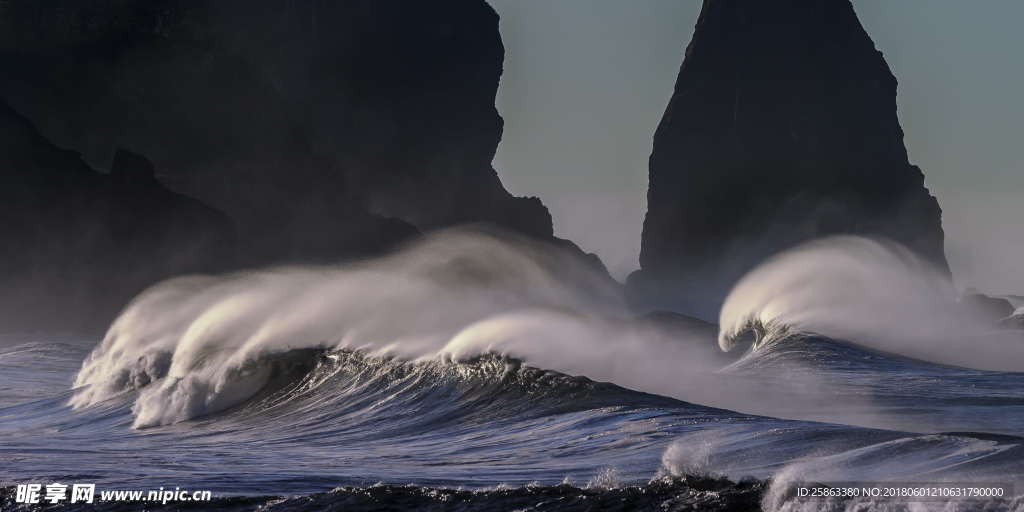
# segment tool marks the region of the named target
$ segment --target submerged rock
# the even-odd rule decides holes
[[[849,0],[786,0],[772,3],[752,0],[706,0],[683,62],[673,94],[656,133],[650,167],[647,215],[644,224],[640,270],[630,277],[629,289],[639,309],[672,309],[711,319],[734,282],[751,268],[773,254],[807,240],[833,234],[856,234],[883,237],[902,243],[946,272],[939,204],[925,187],[921,169],[909,163],[896,108],[897,81],[860,23]]]

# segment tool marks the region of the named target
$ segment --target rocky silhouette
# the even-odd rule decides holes
[[[41,136],[28,120],[0,101],[0,218],[0,237],[4,241],[0,254],[0,323],[7,329],[55,327],[62,328],[101,328],[120,307],[135,294],[159,279],[184,273],[217,271],[232,261],[233,228],[225,215],[197,201],[167,190],[154,178],[152,165],[146,158],[122,149],[116,152],[110,174],[98,173],[84,163],[76,152],[60,149]]]
[[[497,15],[484,0],[424,2],[362,0],[342,2],[124,0],[53,1],[8,0],[0,18],[0,60],[9,72],[0,81],[3,94],[57,143],[80,150],[86,161],[105,167],[117,146],[131,147],[151,158],[167,186],[226,211],[237,224],[242,255],[251,263],[334,260],[393,244],[417,232],[461,223],[484,222],[544,239],[552,238],[551,217],[537,198],[514,198],[503,187],[491,164],[503,127],[494,104],[503,58]]]
[[[974,314],[980,318],[987,318],[995,323],[1000,322],[1013,323],[1012,319],[1016,309],[1008,299],[1003,297],[995,297],[983,294],[972,288],[968,288],[959,298],[959,303],[963,306],[973,311]]]
[[[673,94],[657,130],[649,170],[648,212],[644,223],[640,270],[628,280],[632,300],[643,309],[669,309],[711,318],[733,283],[754,265],[778,251],[815,237],[845,233],[878,236],[898,241],[945,270],[940,207],[925,187],[921,169],[909,163],[896,110],[897,81],[859,21],[849,0],[706,0],[684,59]]]
[[[48,178],[6,193],[42,198],[30,204],[21,199],[3,206],[30,231],[8,233],[13,239],[33,242],[10,245],[1,262],[11,276],[18,275],[18,293],[41,298],[65,295],[74,303],[51,307],[50,313],[90,303],[101,294],[106,312],[155,279],[196,271],[244,269],[270,264],[340,262],[378,254],[422,232],[454,225],[480,223],[579,250],[573,243],[553,237],[551,216],[537,198],[515,198],[504,189],[491,163],[501,136],[503,122],[494,105],[504,56],[496,12],[483,0],[457,0],[444,3],[400,1],[295,2],[288,0],[84,0],[10,0],[0,3],[0,63],[7,72],[0,76],[0,93],[20,114],[5,110],[5,122],[23,127],[21,138],[53,155],[34,160],[16,156],[20,142],[5,141],[8,161],[18,161],[16,173]],[[222,236],[229,219],[234,231],[229,243]],[[82,233],[102,232],[101,240],[84,239]],[[116,285],[125,293],[106,293],[99,290]],[[111,275],[116,269],[139,273],[131,276]],[[584,260],[603,268],[595,255]],[[33,281],[50,283],[28,290]],[[73,286],[79,295],[62,293]]]

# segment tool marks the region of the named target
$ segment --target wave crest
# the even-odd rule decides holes
[[[280,384],[281,376],[310,366],[303,351],[355,351],[368,357],[425,363],[435,361],[462,362],[493,353],[517,359],[531,366],[613,383],[633,389],[701,402],[724,400],[721,387],[711,374],[724,364],[710,331],[677,328],[663,322],[634,318],[624,303],[619,285],[577,256],[562,249],[509,236],[460,230],[434,234],[388,257],[350,265],[277,268],[218,277],[188,277],[160,283],[136,298],[120,315],[77,373],[71,405],[80,409],[126,393],[134,393],[134,426],[141,427],[170,424],[216,413],[248,401]]]
[[[125,309],[83,365],[75,380],[77,391],[70,403],[77,408],[90,405],[127,391],[142,390],[134,408],[137,427],[176,422],[223,409],[248,399],[265,386],[275,373],[267,358],[300,349],[350,349],[410,359],[436,357],[463,331],[479,323],[515,312],[537,310],[569,315],[623,316],[627,313],[615,284],[562,249],[503,235],[462,231],[439,233],[386,258],[350,265],[315,267],[284,267],[219,277],[186,277],[161,283],[143,293]],[[459,354],[465,357],[483,352],[463,347]]]
[[[897,243],[854,236],[838,236],[817,240],[781,253],[752,270],[736,284],[726,299],[720,314],[719,346],[726,351],[748,342],[757,350],[797,334],[817,335],[850,342],[881,351],[947,364],[994,370],[1024,370],[1024,342],[1020,331],[998,331],[990,320],[957,303],[955,289],[948,275],[930,265]]]

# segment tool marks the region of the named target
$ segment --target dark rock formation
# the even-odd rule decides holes
[[[1019,329],[1024,330],[1024,314],[1016,313],[1007,318],[1000,321],[999,326],[1003,328],[1012,329]]]
[[[830,234],[863,234],[888,238],[904,244],[944,270],[948,268],[944,257],[940,207],[924,186],[921,169],[909,163],[896,110],[896,80],[860,24],[849,0],[705,0],[670,102],[656,133],[650,164],[648,210],[644,225],[640,270],[628,281],[632,298],[642,308],[666,308],[712,318],[734,281],[767,256],[803,241]]]
[[[989,320],[994,324],[1006,326],[1013,326],[1017,323],[1013,318],[1016,309],[1008,299],[1003,297],[995,297],[984,294],[973,288],[968,288],[963,292],[959,298],[959,304],[963,307],[972,312],[977,318]]]
[[[723,367],[737,360],[737,354],[723,352],[718,345],[719,326],[714,323],[710,323],[697,318],[664,311],[654,311],[637,316],[633,321],[633,325],[638,328],[647,330],[647,336],[663,338],[668,343],[688,345],[688,354],[696,360],[713,362],[719,367]]]
[[[232,226],[225,215],[195,200],[167,190],[154,179],[152,164],[140,155],[118,150],[111,174],[100,174],[85,164],[77,153],[57,148],[38,133],[28,120],[0,101],[0,219],[0,325],[5,330],[52,328],[102,328],[131,297],[156,280],[185,273],[217,271],[231,260]]]
[[[493,105],[504,58],[496,13],[482,0],[436,2],[369,0],[333,2],[278,0],[6,0],[0,14],[0,63],[7,72],[0,79],[0,92],[59,144],[81,150],[87,162],[107,164],[116,146],[132,147],[151,158],[167,186],[226,211],[237,223],[242,253],[251,264],[281,261],[334,260],[387,247],[421,230],[469,222],[486,222],[541,238],[552,238],[551,217],[537,198],[513,198],[503,187],[490,163],[502,132],[502,121]]]
[[[71,284],[94,293],[113,268],[138,268],[145,259],[158,267],[126,281],[125,291],[161,277],[210,267],[206,258],[194,265],[176,261],[151,238],[164,235],[163,219],[139,219],[126,212],[162,197],[199,205],[162,187],[193,197],[229,215],[236,229],[233,257],[219,261],[218,268],[233,269],[276,263],[335,262],[377,254],[423,231],[463,223],[488,224],[579,250],[570,242],[553,238],[550,214],[537,198],[514,198],[504,188],[491,164],[503,127],[494,103],[504,57],[496,13],[482,0],[423,2],[407,0],[354,0],[342,2],[275,0],[5,0],[0,7],[0,94],[58,145],[79,150],[83,156],[54,149],[61,162],[30,162],[24,169],[44,169],[54,179],[31,186],[31,194],[46,195],[41,204],[9,204],[4,208],[34,230],[10,236],[49,239],[51,246],[10,247],[0,260],[14,273],[42,253],[35,272],[21,277],[22,286],[58,267],[74,274],[35,294],[43,300]],[[180,232],[204,224],[190,217],[173,226],[171,240],[206,234]],[[78,241],[77,232],[103,231],[103,241]],[[92,256],[71,261],[78,243]],[[109,177],[95,174],[89,166],[112,169]],[[159,215],[171,215],[171,200],[166,198]],[[109,213],[73,218],[92,209]],[[150,160],[116,148],[130,147]],[[587,261],[604,268],[592,254]]]

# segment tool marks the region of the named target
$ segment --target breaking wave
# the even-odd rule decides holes
[[[624,305],[618,284],[574,254],[549,245],[473,230],[438,232],[387,257],[346,265],[275,268],[223,276],[186,277],[158,284],[132,301],[89,355],[60,345],[26,343],[0,354],[0,367],[17,370],[23,385],[0,411],[0,435],[11,438],[19,466],[0,469],[0,478],[58,481],[74,473],[94,475],[109,487],[157,483],[175,470],[176,485],[222,489],[283,511],[299,502],[260,494],[308,494],[296,500],[333,507],[439,506],[450,499],[482,510],[572,500],[580,506],[843,510],[872,505],[858,500],[812,503],[792,494],[795,484],[828,485],[846,481],[1023,482],[1024,374],[931,364],[920,359],[956,359],[961,366],[989,362],[970,350],[1019,362],[1011,347],[977,339],[989,326],[957,308],[948,281],[895,245],[856,238],[826,240],[783,254],[755,270],[733,289],[722,315],[722,329],[674,314],[634,317]],[[1021,505],[1018,495],[982,503],[995,511]],[[54,463],[54,447],[94,455]],[[756,347],[737,358],[721,353],[746,339]],[[39,389],[65,389],[46,399],[24,402]],[[229,509],[237,503],[227,496],[214,505]],[[913,503],[890,503],[893,510],[913,510]],[[66,390],[67,380],[78,367],[73,390]]]
[[[124,310],[78,372],[71,404],[78,409],[130,391],[139,392],[133,408],[136,428],[168,424],[212,414],[249,400],[289,368],[301,366],[291,354],[308,350],[351,350],[373,357],[412,361],[465,360],[491,353],[522,359],[534,366],[613,382],[647,391],[677,394],[689,381],[678,376],[715,369],[695,356],[691,345],[631,321],[616,283],[575,256],[555,247],[478,232],[450,231],[434,235],[389,257],[351,265],[279,268],[220,277],[189,277],[164,282],[143,293]]]
[[[749,342],[754,350],[807,334],[848,341],[879,351],[946,364],[992,370],[1024,371],[1024,338],[1019,330],[1001,330],[989,319],[958,303],[955,290],[949,277],[896,243],[853,236],[837,236],[814,241],[779,254],[754,269],[738,282],[727,297],[720,314],[719,346],[727,351]]]

